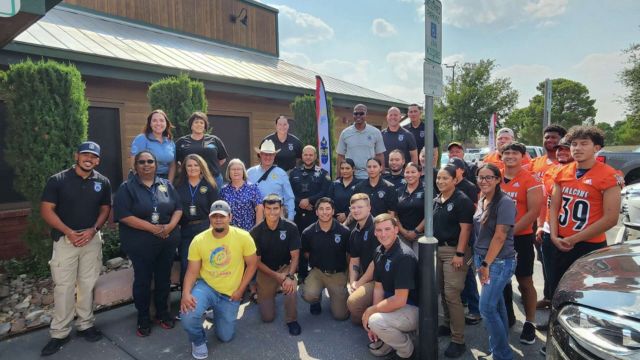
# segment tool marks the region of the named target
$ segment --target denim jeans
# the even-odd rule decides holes
[[[499,360],[510,360],[514,358],[509,343],[509,327],[503,293],[506,284],[510,282],[516,267],[516,258],[509,259],[497,259],[489,266],[489,282],[483,285],[480,294],[480,312],[484,320],[484,324],[489,334],[489,346],[494,359]],[[484,258],[479,255],[474,255],[476,267],[479,267]]]
[[[221,294],[211,287],[204,280],[198,280],[190,293],[196,300],[196,304],[195,309],[187,313],[181,313],[181,322],[183,327],[187,333],[190,341],[196,345],[200,345],[206,342],[206,335],[203,326],[203,317],[208,308],[213,308],[214,316],[214,329],[219,340],[223,342],[229,342],[234,336],[237,317],[240,301],[231,301],[227,295]]]
[[[467,272],[465,282],[465,286],[463,291],[461,294],[462,301],[467,304],[468,308],[468,313],[471,315],[480,315],[479,302],[479,294],[477,289],[477,285],[474,268],[470,266]]]

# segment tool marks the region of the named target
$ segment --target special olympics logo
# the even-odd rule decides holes
[[[223,245],[213,250],[209,258],[209,262],[212,266],[217,267],[223,267],[229,264],[231,260],[231,257],[227,248],[225,245]]]

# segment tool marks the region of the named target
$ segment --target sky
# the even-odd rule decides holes
[[[494,59],[498,66],[493,76],[510,78],[513,86],[519,93],[518,107],[525,107],[536,93],[536,85],[545,79],[562,77],[581,82],[587,86],[598,110],[595,121],[612,123],[624,119],[625,109],[622,99],[626,93],[617,75],[628,65],[623,50],[640,41],[640,0],[443,0],[443,64],[475,62],[481,59]],[[279,9],[280,56],[284,60],[342,80],[357,84],[409,102],[423,103],[422,71],[424,54],[424,0],[261,0],[266,4]],[[443,67],[445,78],[451,75],[451,69]]]

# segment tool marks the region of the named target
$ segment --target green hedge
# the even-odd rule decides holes
[[[162,109],[168,116],[170,120],[175,126],[174,135],[178,137],[191,133],[187,121],[190,115],[196,111],[200,111],[206,114],[208,106],[203,82],[190,79],[185,73],[178,76],[164,78],[153,83],[149,86],[148,93],[148,98],[152,109]]]

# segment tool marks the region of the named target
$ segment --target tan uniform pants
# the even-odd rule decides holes
[[[437,279],[440,288],[441,300],[444,313],[443,326],[450,326],[451,334],[451,341],[460,344],[464,344],[464,329],[465,325],[464,308],[461,301],[461,293],[464,289],[466,276],[468,269],[467,263],[471,256],[470,250],[468,247],[463,260],[463,266],[456,270],[451,263],[456,251],[456,247],[450,246],[439,246],[437,254]]]
[[[63,236],[53,244],[53,254],[49,263],[54,284],[54,315],[50,327],[50,337],[60,339],[69,335],[73,318],[77,315],[75,323],[77,330],[82,331],[93,326],[95,319],[93,312],[93,290],[102,267],[102,235],[98,232],[90,242],[81,247],[76,247]]]
[[[370,281],[357,288],[354,292],[350,294],[347,300],[347,307],[350,313],[351,321],[355,324],[362,324],[362,316],[368,307],[370,307],[373,303],[373,299],[374,281]]]
[[[403,358],[409,358],[412,354],[414,350],[414,346],[409,333],[417,329],[418,319],[418,307],[411,305],[406,305],[401,308],[391,313],[376,313],[370,316],[369,321],[369,327],[378,337],[382,341],[396,350],[397,355]]]
[[[275,279],[259,270],[257,270],[257,285],[258,303],[262,321],[265,322],[272,322],[275,317],[275,298],[277,291],[281,284]],[[283,293],[284,299],[285,319],[286,323],[292,322],[297,320],[297,292],[295,291],[285,296]],[[277,272],[287,274],[288,267],[284,267]]]
[[[322,292],[325,287],[328,290],[332,315],[337,320],[345,320],[349,315],[346,303],[348,293],[346,288],[347,280],[347,276],[345,272],[341,272],[333,274],[326,274],[317,268],[313,268],[309,273],[305,280],[303,288],[303,299],[309,303],[316,303],[321,301]]]

